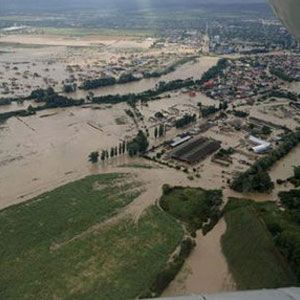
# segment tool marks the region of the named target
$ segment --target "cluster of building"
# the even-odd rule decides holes
[[[213,20],[209,25],[208,32],[210,37],[210,41],[209,45],[210,51],[219,54],[228,54],[232,53],[247,54],[254,54],[287,49],[290,50],[296,50],[300,48],[296,40],[292,37],[284,26],[276,19],[269,18],[269,16],[264,16],[260,19],[257,18],[257,14],[255,14],[254,18],[249,17],[244,19],[237,19],[233,20],[231,19]]]
[[[283,75],[286,76],[291,79],[296,81],[300,81],[300,54],[276,54],[278,55],[274,55],[258,56],[256,59],[257,63],[261,64],[269,67],[269,69],[273,68],[274,69],[281,70]]]
[[[23,96],[30,93],[32,89],[52,87],[57,91],[62,91],[65,84],[75,84],[79,86],[87,80],[91,80],[106,77],[113,77],[117,79],[123,74],[132,74],[137,80],[143,77],[145,73],[155,73],[154,76],[159,76],[160,72],[163,74],[168,72],[168,68],[187,56],[178,52],[173,45],[160,51],[154,51],[151,49],[148,51],[137,51],[118,49],[108,54],[101,48],[90,49],[70,47],[65,52],[57,53],[53,50],[49,49],[49,55],[47,51],[37,62],[31,59],[20,59],[19,63],[11,61],[10,57],[0,65],[0,96],[4,95],[8,97],[13,95],[18,96]],[[22,49],[18,49],[18,56],[23,55]],[[86,59],[82,59],[83,56],[90,58]],[[24,51],[24,56],[28,55]]]
[[[162,47],[168,44],[172,44],[182,48],[186,47],[188,49],[193,49],[198,52],[199,50],[203,52],[208,53],[209,51],[209,38],[207,34],[206,34],[204,30],[178,30],[172,29],[174,30],[166,30],[166,31],[162,33],[163,39],[155,45]]]
[[[222,75],[210,80],[203,85],[203,91],[207,96],[217,100],[232,102],[236,100],[243,100],[252,101],[256,100],[272,91],[276,90],[282,87],[284,82],[278,77],[270,73],[270,68],[277,66],[283,69],[288,74],[297,78],[300,76],[299,68],[300,56],[292,56],[280,55],[276,56],[272,55],[262,55],[260,56],[249,56],[236,60],[230,60],[227,68],[223,71]]]
[[[268,47],[262,43],[253,42],[249,42],[240,40],[233,40],[229,39],[225,40],[222,40],[220,35],[216,35],[210,38],[209,48],[210,52],[212,52],[220,55],[229,54],[239,53],[240,54],[247,54],[264,53],[268,51]]]

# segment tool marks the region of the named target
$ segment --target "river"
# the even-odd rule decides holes
[[[203,73],[216,64],[219,58],[215,57],[204,56],[196,60],[196,62],[189,62],[177,68],[175,71],[163,76],[159,78],[142,79],[142,80],[125,84],[118,84],[113,86],[100,88],[91,90],[95,96],[104,96],[110,94],[119,94],[121,95],[131,93],[138,93],[142,92],[146,90],[153,89],[161,81],[168,81],[180,79],[185,79],[189,78],[200,79]],[[67,94],[71,97],[77,99],[84,98],[88,95],[89,91],[77,90],[75,93]]]

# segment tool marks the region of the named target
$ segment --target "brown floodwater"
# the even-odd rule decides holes
[[[2,113],[14,111],[23,109],[27,109],[29,105],[36,106],[38,105],[33,101],[27,100],[24,101],[19,103],[15,101],[8,105],[0,105],[0,113]]]
[[[214,229],[205,236],[199,230],[196,240],[197,245],[191,254],[187,259],[182,269],[166,290],[164,291],[163,296],[167,297],[194,294],[200,294],[204,293],[209,294],[227,291],[232,291],[236,289],[234,281],[228,269],[228,266],[225,258],[222,252],[221,241],[221,237],[226,231],[226,223],[224,219],[221,219]]]
[[[119,142],[135,132],[129,121],[127,125],[116,125],[115,119],[124,116],[124,105],[119,105],[111,109],[96,110],[89,108],[73,108],[48,110],[26,118],[12,118],[2,125],[0,131],[1,146],[0,151],[0,208],[13,203],[22,201],[23,197],[38,189],[44,189],[48,184],[51,189],[53,181],[63,183],[80,175],[89,174],[93,171],[86,158],[90,152],[95,150],[108,149],[113,146],[117,146]]]
[[[159,78],[142,79],[141,81],[133,82],[121,85],[120,84],[113,86],[109,87],[105,87],[91,90],[95,96],[104,96],[110,94],[119,94],[121,95],[131,93],[139,93],[146,90],[152,89],[161,81],[167,81],[179,79],[184,79],[191,78],[200,79],[203,73],[218,62],[218,57],[202,57],[195,62],[190,62],[178,67],[175,71],[163,76]],[[84,98],[88,95],[89,91],[78,90],[74,93],[68,95],[77,99]]]
[[[290,84],[289,89],[293,92],[300,94],[300,82],[294,82]]]
[[[95,171],[87,161],[87,157],[90,152],[96,150],[109,149],[113,146],[117,146],[119,142],[134,135],[137,129],[131,120],[124,114],[127,104],[119,104],[112,106],[95,106],[84,108],[80,107],[48,110],[39,112],[34,116],[23,118],[12,118],[0,126],[0,139],[1,143],[0,154],[0,208],[23,201],[39,191],[44,191],[58,185],[88,174]],[[170,105],[190,103],[195,107],[198,100],[208,102],[212,100],[200,95],[192,99],[186,95],[178,93],[173,95],[171,99],[164,99],[150,104],[148,110],[143,108],[143,114],[148,117],[160,110],[167,109]],[[201,59],[196,64],[186,64],[173,73],[168,75],[170,79],[178,78],[182,72],[183,76],[200,75],[216,62],[217,58],[206,57]],[[3,112],[26,107],[30,102],[25,102],[20,105],[15,102],[9,106],[0,106],[0,111]],[[147,88],[144,84],[147,80],[136,83],[142,91]],[[121,86],[125,93],[132,92],[132,88],[128,85]],[[125,125],[117,125],[116,120],[125,118]],[[151,87],[156,84],[150,83]]]

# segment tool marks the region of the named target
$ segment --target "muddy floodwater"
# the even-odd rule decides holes
[[[294,92],[300,94],[300,82],[293,82],[292,84],[291,82],[289,89]]]
[[[66,182],[78,176],[91,173],[91,165],[87,163],[87,156],[91,151],[99,149],[110,149],[110,147],[115,146],[129,134],[132,128],[128,125],[115,125],[115,119],[123,115],[124,106],[120,105],[107,113],[106,109],[97,110],[93,109],[75,108],[48,110],[28,118],[13,118],[0,126],[0,138],[1,142],[0,155],[0,208],[23,200],[21,199],[35,190],[44,190],[47,186],[51,187],[53,182]]]
[[[225,291],[232,291],[236,289],[234,281],[228,269],[227,263],[221,248],[221,237],[226,231],[226,222],[222,218],[212,231],[205,236],[204,237],[200,230],[197,235],[196,242],[197,244],[191,255],[188,257],[182,269],[163,294],[163,296],[167,297],[191,294],[198,294],[205,293],[209,294],[222,292]]]
[[[29,105],[36,106],[38,105],[34,103],[35,102],[29,100],[25,100],[25,101],[19,103],[15,101],[8,105],[0,105],[0,113],[2,113],[14,111],[18,110],[27,109]]]
[[[40,191],[45,191],[53,187],[94,172],[95,170],[87,160],[87,156],[91,151],[109,149],[116,146],[124,140],[132,137],[137,130],[132,120],[125,115],[124,110],[128,108],[127,104],[120,104],[112,106],[93,106],[48,110],[39,112],[34,116],[23,118],[11,118],[5,123],[0,125],[0,141],[1,145],[0,152],[0,208],[23,201]],[[176,71],[168,75],[168,79],[174,79],[179,78],[180,74],[185,77],[200,76],[216,62],[217,58],[204,57],[195,63],[189,63],[181,67]],[[166,109],[171,105],[189,103],[191,99],[183,94],[173,94],[172,99],[167,99],[150,104],[148,110],[143,110],[143,114],[147,117],[159,110]],[[0,112],[24,108],[32,103],[26,101],[22,104],[13,103],[9,105],[0,107]],[[156,82],[150,79],[134,83],[136,89],[143,90],[155,86]],[[114,87],[121,90],[125,93],[134,92],[131,84]],[[203,95],[193,100],[195,108],[197,101],[212,103],[212,101]],[[109,88],[106,92],[115,93],[114,88]]]
[[[203,73],[216,64],[219,58],[217,57],[209,57],[205,56],[196,60],[196,62],[191,62],[187,63],[182,66],[178,67],[175,71],[163,76],[159,78],[142,79],[141,81],[133,82],[125,84],[120,84],[113,86],[109,87],[105,87],[91,90],[95,96],[104,96],[110,94],[119,94],[121,95],[131,93],[138,93],[142,92],[146,90],[152,89],[161,81],[168,81],[180,79],[185,79],[189,78],[200,79]],[[89,91],[77,90],[77,92],[68,94],[70,96],[77,99],[84,98],[88,95]]]

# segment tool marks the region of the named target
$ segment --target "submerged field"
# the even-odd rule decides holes
[[[108,174],[88,177],[79,181],[68,184],[25,203],[0,211],[0,267],[1,271],[0,280],[0,298],[8,299],[132,299],[147,290],[155,280],[157,275],[165,266],[169,258],[183,238],[183,231],[180,225],[171,217],[155,207],[150,207],[135,225],[129,215],[121,214],[122,210],[142,192],[141,184],[127,174]]]
[[[231,199],[225,209],[225,218],[227,225],[227,229],[222,238],[222,248],[230,269],[238,288],[242,290],[249,289],[274,288],[290,286],[295,285],[297,281],[287,262],[276,247],[272,239],[272,237],[266,226],[260,217],[255,202],[237,199]]]

